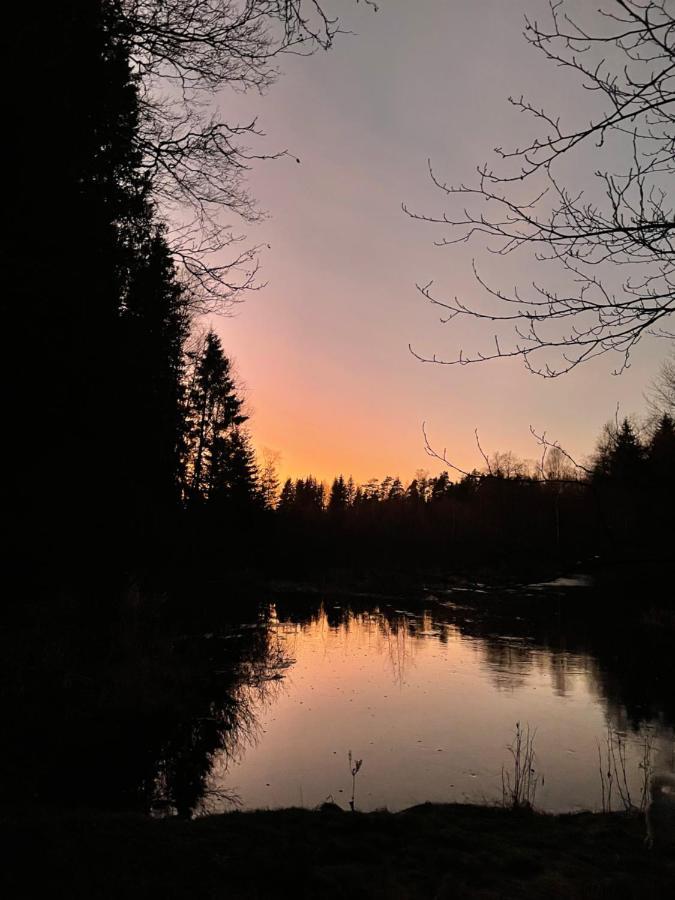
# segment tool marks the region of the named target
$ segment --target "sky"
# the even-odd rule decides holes
[[[254,447],[278,453],[281,477],[352,475],[359,481],[392,474],[409,481],[420,467],[435,473],[445,467],[425,454],[422,426],[424,421],[431,443],[464,469],[482,464],[473,433],[477,427],[485,451],[510,450],[530,460],[540,456],[528,428],[545,431],[578,458],[591,452],[602,425],[616,414],[640,413],[645,405],[643,394],[669,349],[662,340],[646,339],[639,346],[626,373],[615,376],[616,357],[602,357],[558,379],[544,380],[527,372],[519,359],[449,368],[418,361],[409,350],[410,343],[421,355],[453,356],[456,352],[490,347],[493,333],[468,320],[440,324],[439,315],[415,287],[433,279],[438,291],[480,303],[480,289],[472,275],[472,258],[491,282],[508,287],[542,277],[541,265],[526,257],[494,260],[479,243],[442,248],[433,245],[442,235],[438,228],[406,217],[401,204],[428,214],[448,209],[429,179],[427,159],[445,180],[466,182],[497,145],[517,144],[528,125],[506,100],[521,93],[575,121],[593,108],[572,74],[547,65],[522,37],[524,13],[544,19],[547,0],[383,0],[377,13],[365,5],[335,0],[349,34],[341,36],[328,53],[283,58],[281,77],[265,96],[223,94],[218,101],[227,120],[258,118],[268,152],[288,148],[290,156],[255,165],[248,184],[268,218],[246,230],[251,243],[270,245],[261,255],[263,289],[252,294],[229,315],[211,318],[247,394]],[[592,155],[576,161],[574,175],[594,169]]]

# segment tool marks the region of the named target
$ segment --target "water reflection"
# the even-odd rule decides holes
[[[663,769],[673,767],[673,700],[664,684],[673,684],[671,656],[656,654],[655,635],[616,628],[609,635],[606,621],[594,622],[590,614],[551,621],[550,613],[517,617],[508,612],[464,609],[433,597],[420,610],[351,602],[314,604],[283,601],[270,611],[270,620],[287,654],[296,660],[276,700],[260,712],[261,732],[258,742],[236,762],[220,765],[210,787],[237,791],[245,807],[314,805],[331,796],[345,805],[349,789],[348,750],[364,760],[359,794],[361,808],[401,808],[422,801],[496,800],[500,794],[501,767],[507,760],[506,748],[516,721],[529,722],[538,729],[537,754],[546,781],[537,799],[545,809],[597,808],[600,802],[597,750],[609,724],[627,736],[629,774],[639,795],[641,743],[646,732],[654,737],[654,763]],[[642,668],[634,656],[651,661]]]
[[[117,629],[114,641],[84,629],[46,633],[43,639],[3,644],[3,662],[15,676],[3,680],[2,702],[12,739],[0,744],[0,795],[4,801],[50,803],[66,806],[136,809],[156,815],[177,814],[182,816],[237,800],[230,790],[209,784],[215,764],[227,767],[258,739],[257,712],[273,700],[280,675],[289,664],[267,618],[257,618],[254,610],[253,621],[231,625],[221,620],[218,633],[182,632],[172,627],[149,627],[146,621]]]
[[[399,809],[423,801],[491,801],[501,797],[501,770],[516,721],[536,726],[538,763],[546,781],[537,798],[543,809],[558,810],[599,807],[598,748],[609,726],[626,738],[630,776],[638,794],[643,735],[653,736],[655,766],[666,771],[675,770],[675,661],[672,654],[672,622],[613,623],[602,610],[595,616],[592,592],[557,605],[527,596],[490,598],[482,590],[480,603],[456,604],[455,598],[436,593],[418,601],[357,598],[284,598],[235,620],[213,632],[163,629],[157,634],[137,626],[103,652],[88,634],[59,635],[53,646],[23,643],[20,654],[10,642],[2,646],[6,670],[22,676],[5,679],[4,707],[17,739],[2,745],[1,786],[5,797],[80,805],[134,808],[158,814],[194,815],[233,807],[314,806],[330,796],[345,807],[351,792],[347,752],[364,761],[359,777],[358,807]]]
[[[187,720],[175,722],[154,761],[156,775],[144,800],[155,814],[177,812],[181,817],[239,804],[237,793],[212,784],[214,766],[224,770],[241,759],[248,748],[255,746],[261,735],[257,712],[273,702],[280,674],[292,661],[285,657],[276,636],[265,623],[260,623],[255,628],[242,632],[235,628],[218,635],[208,634],[197,641],[203,664],[207,660],[206,681],[197,716],[192,708]]]

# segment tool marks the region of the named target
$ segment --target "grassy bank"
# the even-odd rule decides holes
[[[2,837],[5,859],[0,880],[4,897],[133,898],[366,898],[638,898],[675,896],[675,856],[645,849],[642,818],[586,813],[561,816],[521,813],[489,807],[426,804],[398,813],[376,812],[367,814],[294,809],[213,816],[193,821],[170,820],[154,821],[140,816],[86,813],[55,814],[43,811],[3,812]]]

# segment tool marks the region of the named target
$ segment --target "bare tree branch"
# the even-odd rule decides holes
[[[579,484],[592,475],[592,470],[580,463],[556,441],[550,441],[544,432],[540,434],[530,425],[530,432],[543,451],[535,474],[523,472],[524,466],[511,458],[509,454],[495,454],[492,462],[481,446],[477,428],[474,433],[477,448],[484,461],[485,468],[482,472],[475,469],[468,471],[460,467],[449,457],[445,446],[441,452],[435,449],[429,439],[425,422],[422,422],[422,430],[425,452],[432,458],[442,463],[468,480],[480,481],[491,478],[506,478],[513,481],[546,484]],[[573,477],[556,474],[551,474],[551,468],[547,467],[547,456],[551,450],[558,459],[555,468],[560,471],[559,459],[563,459],[572,466],[578,477]],[[504,465],[505,457],[508,464],[508,470]]]
[[[287,53],[309,55],[319,49],[328,50],[341,30],[339,19],[328,16],[320,0],[119,0],[124,18],[126,40],[140,92],[141,118],[138,134],[138,156],[150,182],[159,211],[169,226],[169,235],[178,262],[186,268],[205,305],[227,306],[247,291],[261,287],[256,277],[258,246],[238,253],[234,246],[245,238],[223,220],[223,215],[245,224],[260,220],[261,214],[247,188],[247,175],[254,162],[287,156],[287,151],[256,152],[250,147],[265,136],[255,122],[224,122],[215,96],[223,90],[264,92],[276,81],[280,56]],[[376,10],[374,0],[360,0]],[[223,262],[234,248],[234,258]]]
[[[525,38],[553,64],[581,77],[582,87],[604,99],[604,112],[579,127],[565,128],[558,117],[520,97],[509,99],[515,108],[531,117],[543,129],[541,135],[520,148],[496,148],[497,166],[479,165],[475,184],[452,185],[440,177],[429,162],[430,180],[451,204],[452,212],[433,216],[404,209],[412,218],[443,227],[445,233],[435,243],[441,247],[481,239],[488,252],[502,256],[528,249],[536,261],[557,263],[570,289],[553,290],[533,281],[526,290],[509,291],[486,283],[474,262],[474,273],[492,305],[484,309],[456,298],[438,298],[432,291],[433,282],[417,287],[426,300],[443,310],[442,323],[464,316],[511,327],[509,343],[493,338],[494,347],[444,358],[412,352],[422,360],[454,366],[518,356],[532,373],[553,378],[608,352],[619,357],[616,373],[629,366],[632,349],[647,332],[672,339],[673,334],[665,325],[675,311],[675,8],[669,0],[607,0],[596,16],[597,32],[583,26],[565,12],[565,0],[550,0],[550,22],[547,27],[526,19]],[[602,200],[590,196],[587,186],[564,186],[558,173],[561,163],[588,144],[600,159],[605,151],[612,165],[622,159],[622,169],[599,168],[594,172]]]

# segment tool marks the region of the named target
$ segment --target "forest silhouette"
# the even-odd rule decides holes
[[[22,423],[19,456],[25,477],[14,477],[10,557],[18,573],[68,584],[85,571],[108,571],[119,584],[181,557],[188,567],[209,546],[222,548],[223,564],[229,571],[253,558],[353,561],[386,554],[397,560],[444,555],[455,564],[460,552],[476,559],[506,554],[652,553],[667,549],[673,533],[669,505],[673,490],[673,418],[668,408],[644,435],[626,420],[611,427],[589,468],[571,469],[562,455],[528,471],[505,454],[453,483],[447,473],[403,484],[394,476],[360,486],[339,476],[327,492],[311,477],[285,483],[277,499],[274,468],[256,465],[241,393],[218,335],[194,331],[203,310],[232,300],[234,273],[210,264],[205,250],[198,269],[186,256],[184,233],[167,219],[162,205],[171,189],[201,214],[202,237],[216,240],[211,212],[224,199],[199,180],[219,173],[231,186],[229,205],[242,211],[243,186],[230,167],[237,147],[219,142],[220,125],[192,121],[190,136],[175,131],[177,114],[148,95],[147,74],[171,65],[197,89],[230,79],[233,84],[264,76],[251,62],[302,39],[325,47],[337,25],[319,17],[314,27],[281,4],[263,5],[270,29],[278,28],[277,43],[252,20],[239,69],[206,73],[206,60],[227,48],[227,9],[200,3],[175,5],[162,19],[151,2],[73,2],[49,13],[36,31],[29,16],[20,16],[15,48],[31,45],[34,61],[20,90],[10,96],[14,129],[12,169],[16,188],[10,211],[9,281],[16,298],[10,305],[9,334],[26,336],[13,347],[11,418]],[[35,108],[28,98],[43,96],[49,84],[59,88],[41,107],[39,129],[50,137],[48,150],[36,136]],[[171,29],[182,29],[188,50],[170,45]],[[56,220],[49,224],[42,210],[53,211]],[[187,165],[201,173],[190,180]],[[173,130],[173,144],[160,124]]]
[[[274,641],[269,602],[261,613],[261,596],[274,579],[314,580],[322,586],[386,579],[408,584],[448,573],[508,576],[582,568],[596,572],[603,588],[592,618],[576,607],[570,615],[571,639],[602,661],[601,692],[636,722],[647,717],[651,685],[630,669],[630,640],[611,647],[606,611],[638,619],[649,607],[666,607],[675,534],[675,404],[667,365],[645,422],[620,417],[605,426],[585,462],[574,462],[560,445],[542,443],[538,462],[521,461],[508,452],[484,456],[481,468],[461,473],[435,458],[438,474],[421,471],[409,481],[390,474],[361,484],[340,473],[327,485],[310,474],[281,483],[273,461],[256,457],[246,398],[223,340],[205,321],[258,287],[256,253],[218,219],[224,210],[250,222],[258,215],[244,182],[251,160],[242,144],[256,126],[228,127],[185,99],[223,86],[263,90],[273,82],[279,53],[329,47],[340,28],[316,3],[123,0],[68,0],[39,9],[20,6],[5,60],[17,83],[6,95],[12,131],[8,192],[6,370],[12,465],[6,468],[8,581],[12,581],[1,642],[2,696],[10,738],[0,750],[0,792],[4,802],[174,813],[189,819],[209,798],[209,776],[216,756],[234,757],[256,732],[255,706],[287,663]],[[657,695],[651,712],[673,722],[672,696]],[[648,599],[625,576],[628,566],[651,586]],[[168,100],[152,94],[154,79],[169,79]],[[314,608],[294,614],[297,622],[317,616]],[[531,610],[534,636],[545,630]],[[666,682],[673,665],[658,662]]]

